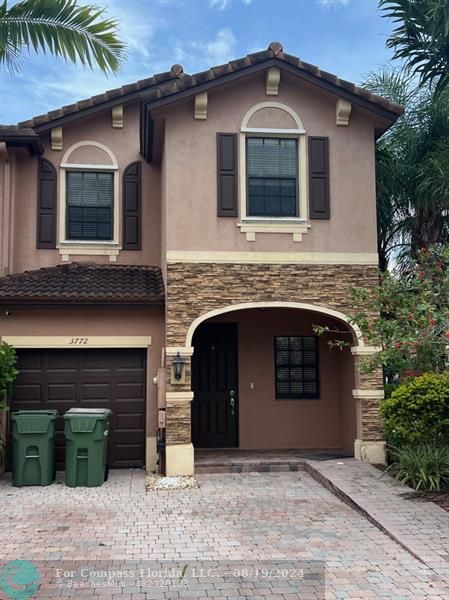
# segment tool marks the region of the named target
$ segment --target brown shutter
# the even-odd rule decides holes
[[[128,164],[124,172],[123,179],[123,250],[141,250],[141,160]]]
[[[36,247],[39,249],[49,249],[56,248],[56,229],[57,207],[57,191],[56,187],[57,179],[56,170],[53,164],[46,159],[40,158],[38,165],[38,196],[37,219],[37,242]]]
[[[310,211],[310,218],[315,219],[330,219],[330,204],[329,181],[329,137],[309,137],[309,189]]]
[[[217,180],[218,194],[217,215],[223,217],[234,217],[238,215],[237,198],[237,134],[217,133]]]

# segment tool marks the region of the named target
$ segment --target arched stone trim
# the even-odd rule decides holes
[[[260,110],[267,108],[275,108],[287,112],[293,119],[295,121],[297,130],[301,130],[304,134],[305,132],[304,127],[302,121],[297,113],[289,106],[285,104],[280,102],[266,101],[257,104],[251,107],[244,116],[241,125],[242,129],[248,128],[248,124],[251,118],[254,114]]]
[[[201,323],[219,315],[240,310],[244,310],[258,308],[280,308],[295,309],[318,313],[330,316],[346,324],[354,334],[357,343],[357,347],[364,347],[365,345],[362,334],[359,328],[356,324],[351,323],[349,318],[345,314],[330,308],[312,304],[295,302],[277,301],[269,301],[265,302],[253,302],[236,304],[217,309],[212,310],[200,316],[193,321],[190,326],[187,333],[185,346],[189,349],[192,345],[192,341],[194,333],[197,328]]]
[[[76,150],[81,147],[86,146],[92,146],[101,149],[109,158],[112,164],[107,166],[118,168],[118,163],[116,158],[112,151],[105,145],[99,142],[91,140],[82,140],[72,145],[65,153],[61,162],[61,168],[69,162],[70,155]]]

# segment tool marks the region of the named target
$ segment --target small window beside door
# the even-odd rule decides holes
[[[246,137],[247,190],[247,217],[298,218],[298,152],[297,139],[266,137]]]
[[[276,336],[274,341],[275,349],[275,385],[276,399],[319,399],[319,375],[318,352],[318,342],[316,336]]]
[[[67,179],[66,191],[67,197],[67,225],[66,240],[85,241],[113,241],[114,188],[114,174],[110,172],[80,171],[68,171],[66,175]]]

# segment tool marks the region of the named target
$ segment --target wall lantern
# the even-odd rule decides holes
[[[172,361],[173,370],[174,374],[175,380],[179,382],[181,380],[185,364],[184,358],[180,355],[179,351],[176,356]]]

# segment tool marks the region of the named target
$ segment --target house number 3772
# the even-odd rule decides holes
[[[72,337],[70,340],[70,345],[86,345],[88,342],[88,338],[86,337]]]

